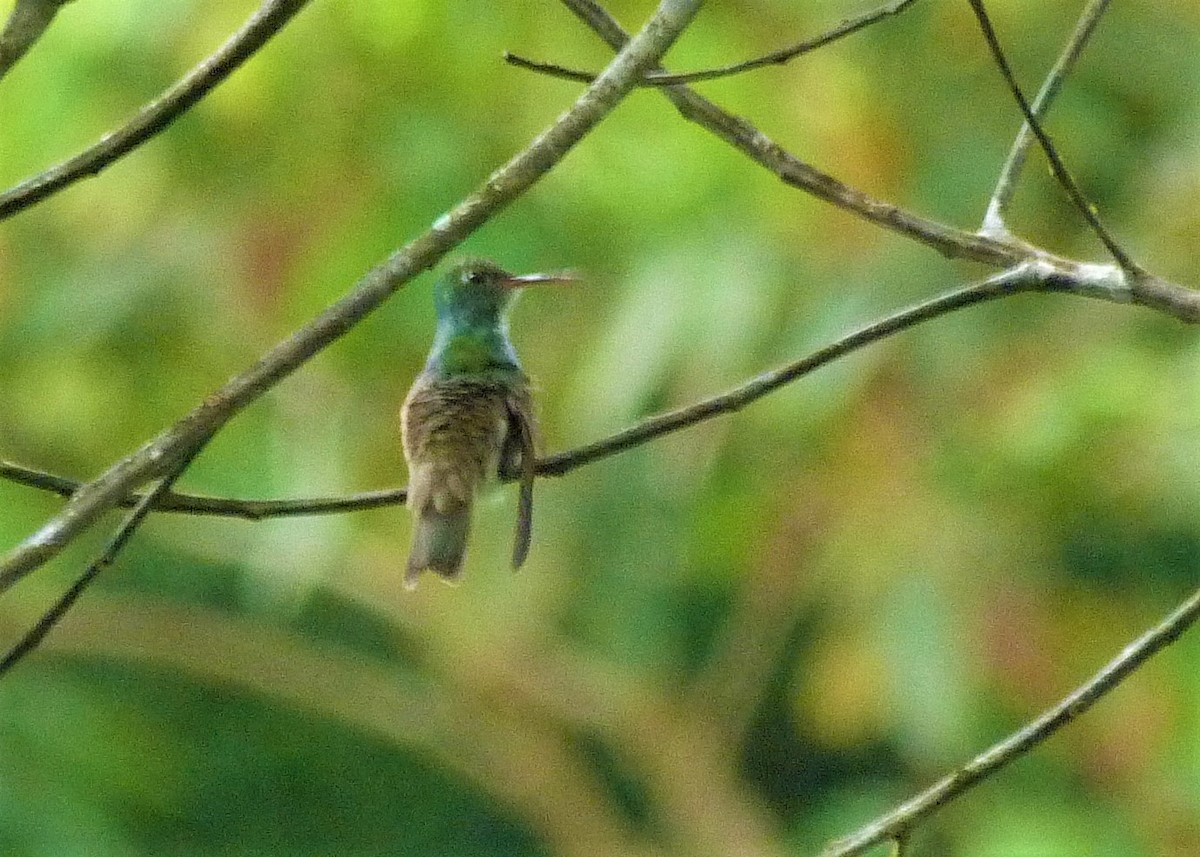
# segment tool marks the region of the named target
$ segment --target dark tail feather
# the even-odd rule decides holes
[[[454,581],[460,576],[466,547],[470,521],[470,506],[465,506],[449,513],[442,513],[431,508],[420,512],[416,517],[412,544],[404,581],[406,588],[414,589],[423,570],[430,569],[447,581]]]
[[[528,555],[531,539],[533,500],[533,479],[522,479],[519,496],[517,520],[512,560],[514,571],[521,567]]]
[[[520,483],[517,520],[512,559],[513,570],[519,569],[527,557],[531,541],[534,483],[536,475],[536,453],[532,427],[527,417],[519,411],[510,408],[510,424],[515,421],[517,428],[520,453]]]

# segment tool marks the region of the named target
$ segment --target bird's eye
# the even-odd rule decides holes
[[[482,283],[484,278],[482,272],[478,270],[473,270],[467,273],[466,280],[469,283],[473,285],[478,285]]]

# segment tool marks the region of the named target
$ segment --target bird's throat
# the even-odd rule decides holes
[[[514,347],[504,331],[496,328],[461,328],[439,327],[427,364],[427,369],[446,375],[484,375],[499,372],[520,372]]]

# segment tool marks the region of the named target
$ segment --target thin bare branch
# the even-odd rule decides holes
[[[44,33],[61,7],[72,0],[17,0],[0,35],[0,80],[22,58]]]
[[[552,77],[588,84],[595,79],[592,72],[568,68],[557,64],[541,62],[529,59],[506,50],[502,55],[503,59],[510,65],[543,74]]]
[[[310,0],[265,0],[262,6],[216,51],[155,100],[143,106],[131,120],[77,155],[34,176],[0,194],[0,220],[6,219],[85,177],[94,176],[169,126],[174,120],[204,97],[256,52],[307,4]]]
[[[1121,653],[1085,682],[1037,718],[991,747],[920,794],[821,852],[820,857],[851,857],[887,840],[900,838],[939,809],[1036,747],[1087,711],[1153,656],[1175,641],[1200,618],[1200,590],[1197,590],[1159,623],[1127,646]]]
[[[537,476],[560,476],[598,460],[623,452],[659,437],[737,410],[845,355],[917,325],[965,307],[1018,293],[1047,287],[1045,269],[1024,265],[970,286],[946,294],[863,327],[794,362],[761,375],[725,393],[650,418],[599,441],[538,460],[534,469]],[[156,511],[236,517],[256,520],[273,517],[342,513],[404,503],[408,491],[402,488],[368,492],[337,498],[274,500],[244,500],[161,492],[155,507]],[[86,487],[77,481],[0,460],[0,478],[70,497]],[[129,506],[144,502],[145,494],[131,494],[118,501],[118,505]],[[508,481],[522,477],[518,474],[507,477]],[[0,589],[5,580],[0,574]]]
[[[597,460],[637,446],[650,440],[719,415],[736,412],[779,388],[867,345],[936,317],[970,306],[1037,288],[1043,283],[1034,267],[1023,265],[894,314],[864,327],[794,362],[765,373],[723,394],[650,418],[600,441],[539,461],[538,472],[542,475],[561,475]]]
[[[1015,77],[1000,44],[982,0],[969,0],[994,60],[1018,104],[1028,126],[1048,158],[1054,176],[1100,240],[1120,266],[1136,278],[1145,273],[1123,250],[1100,220],[1095,207],[1087,198],[1066,167],[1053,143],[1040,124]]]
[[[645,26],[569,110],[455,208],[437,219],[433,227],[374,268],[346,295],[232,379],[182,419],[76,492],[59,513],[15,548],[0,563],[0,590],[49,561],[67,544],[142,484],[172,472],[185,455],[215,435],[233,416],[350,329],[417,274],[430,266],[543,176],[631,90],[641,73],[655,62],[684,29],[698,9],[702,0],[663,0]]]
[[[1073,70],[1084,48],[1090,39],[1111,0],[1091,0],[1082,13],[1070,39],[1046,78],[1032,105],[1032,113],[1039,120],[1043,119],[1060,91],[1067,77]],[[981,232],[1001,239],[1008,234],[1004,221],[1004,215],[1015,191],[1017,180],[1024,165],[1030,147],[1034,138],[1026,121],[1019,131],[998,178],[996,187],[984,217]]]
[[[882,20],[899,14],[914,4],[917,0],[894,0],[880,7],[845,20],[820,35],[750,60],[711,69],[680,73],[668,73],[664,71],[650,71],[639,81],[639,86],[669,86],[694,83],[726,77],[768,66],[785,64],[798,57],[841,39]],[[596,73],[571,69],[557,65],[533,61],[505,51],[504,59],[513,65],[558,77],[586,83],[593,81]]]
[[[0,677],[5,674],[37,647],[49,632],[57,625],[86,589],[104,569],[111,565],[161,497],[187,468],[199,451],[198,447],[186,453],[172,471],[168,474],[151,490],[141,497],[101,553],[39,619],[27,633],[0,658]]]
[[[648,419],[596,442],[538,460],[535,471],[538,476],[557,476],[671,433],[741,408],[784,385],[865,346],[959,309],[1013,294],[1035,291],[1061,293],[1121,303],[1141,303],[1190,323],[1200,322],[1200,293],[1149,276],[1136,293],[1126,283],[1123,273],[1116,266],[1086,265],[1064,262],[1061,267],[1044,258],[1025,262],[987,280],[945,294],[865,326],[796,361],[765,374],[724,393]],[[403,504],[407,496],[407,488],[391,488],[338,497],[248,500],[169,492],[160,495],[155,511],[261,520],[269,518],[343,513]],[[0,460],[0,478],[70,498],[89,486],[66,477]],[[142,500],[143,494],[129,493],[111,505],[131,507]]]
[[[156,512],[181,513],[196,515],[241,518],[251,520],[284,517],[345,513],[403,504],[408,496],[405,487],[358,493],[351,496],[270,500],[245,500],[167,491],[161,495],[154,508]],[[0,478],[29,487],[36,488],[70,498],[83,486],[81,482],[34,468],[0,460]],[[135,493],[124,498],[119,505],[128,508],[139,503],[145,494]]]

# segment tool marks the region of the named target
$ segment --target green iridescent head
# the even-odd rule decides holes
[[[486,260],[473,259],[461,262],[449,270],[438,280],[434,290],[435,307],[439,322],[445,321],[459,327],[486,327],[500,324],[505,311],[516,296],[512,275],[494,263]]]
[[[516,365],[516,356],[508,339],[505,313],[521,287],[538,284],[570,282],[574,278],[563,274],[533,274],[516,276],[488,260],[469,259],[454,266],[439,279],[434,288],[434,300],[437,317],[437,331],[428,366],[466,372],[487,365],[507,364]]]

